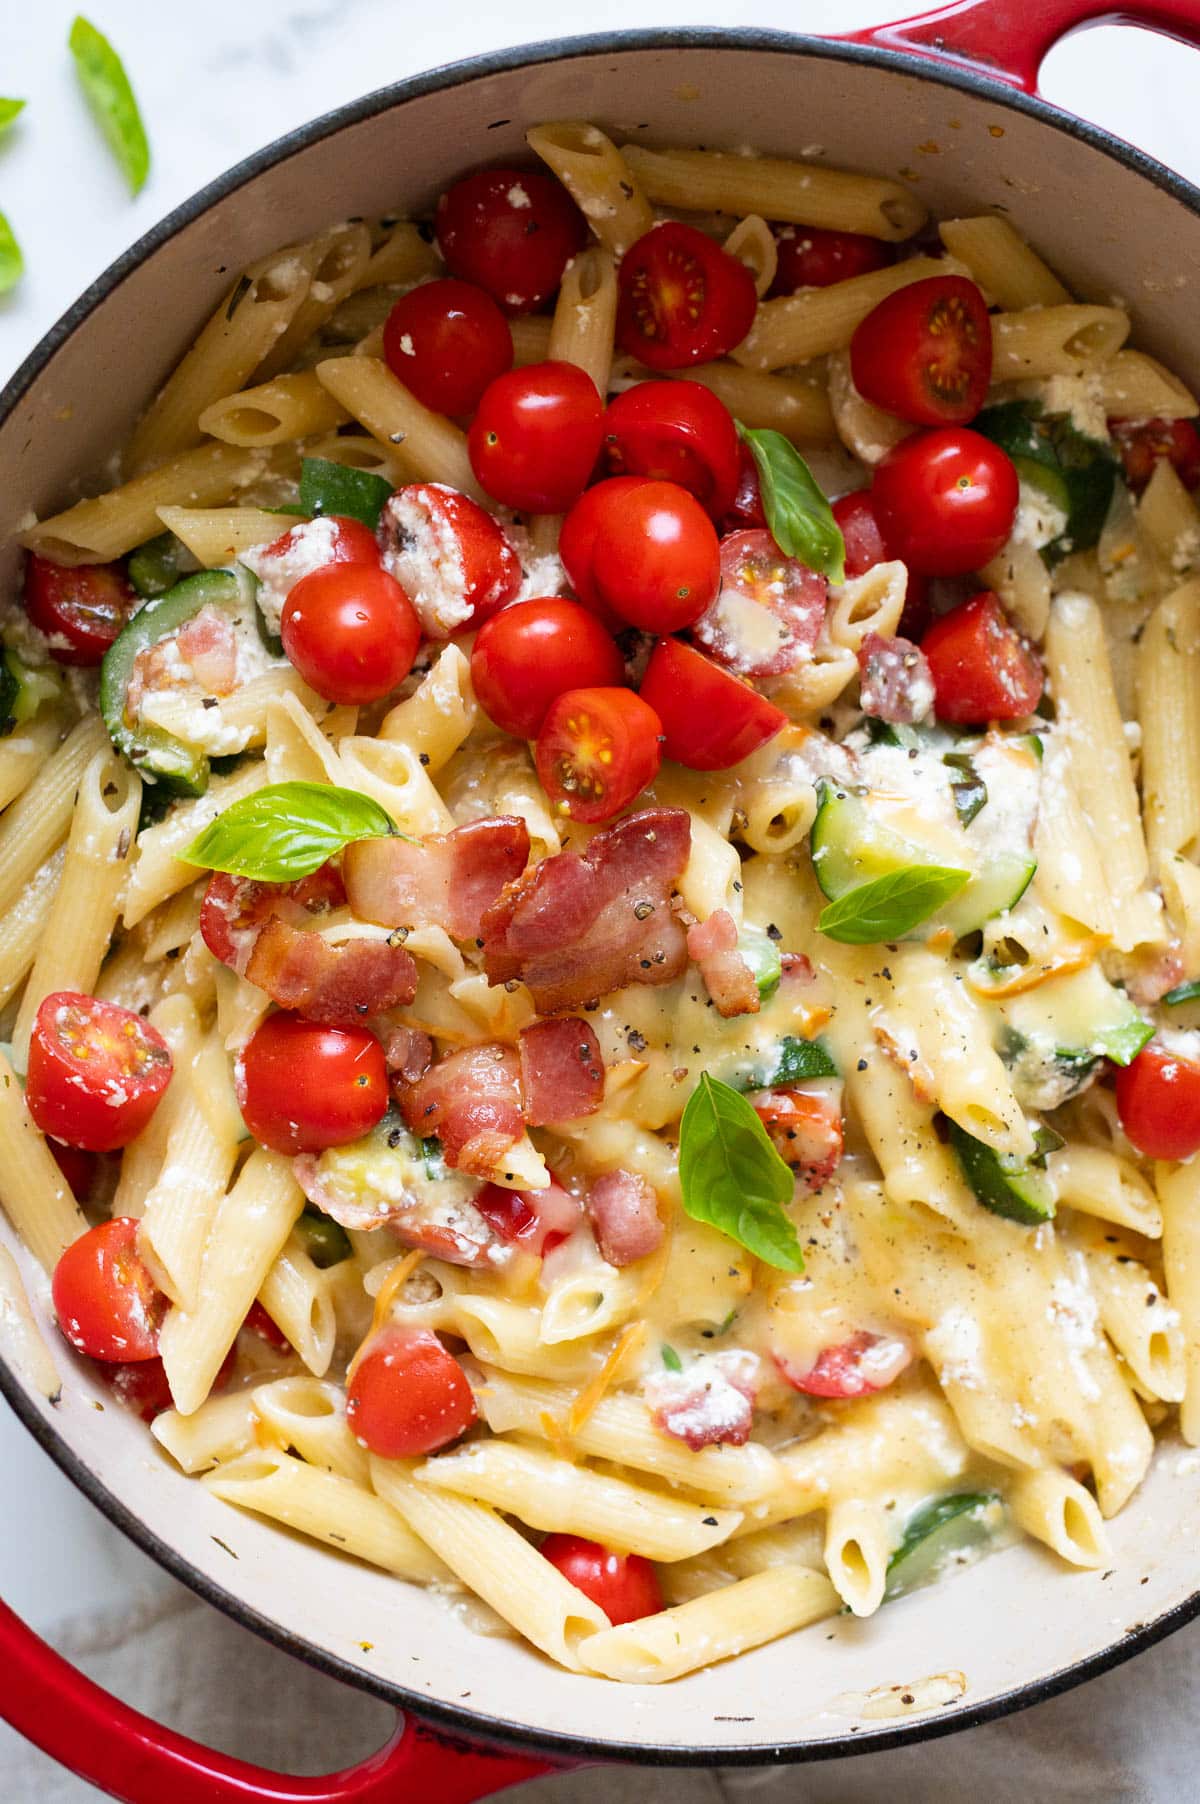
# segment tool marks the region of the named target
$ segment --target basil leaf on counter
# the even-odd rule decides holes
[[[138,104],[122,61],[110,42],[81,14],[72,23],[68,41],[84,94],[135,196],[141,191],[149,173],[150,151]]]
[[[24,269],[24,260],[19,244],[5,215],[0,212],[0,294],[6,293],[13,288],[20,278]]]
[[[6,131],[23,110],[26,104],[25,99],[7,98],[0,98],[0,133]]]
[[[267,786],[231,805],[197,836],[181,857],[190,863],[260,881],[286,883],[308,876],[352,841],[397,834],[389,814],[362,793],[335,786],[296,781]]]
[[[753,455],[758,472],[764,513],[773,538],[785,554],[839,584],[845,580],[845,543],[829,503],[799,452],[783,434],[769,429],[749,429],[737,422],[738,433]]]
[[[968,882],[971,873],[961,869],[931,865],[914,865],[855,887],[827,905],[818,919],[818,929],[837,942],[853,944],[872,944],[899,939],[938,910]]]
[[[751,1105],[738,1092],[704,1072],[684,1109],[679,1141],[679,1171],[684,1210],[692,1218],[713,1226],[767,1264],[785,1271],[803,1271],[803,1259],[795,1230],[783,1207],[794,1198],[795,1177],[772,1145],[764,1127]]]
[[[300,511],[308,516],[335,515],[355,518],[374,532],[378,524],[382,507],[392,492],[392,484],[381,476],[322,458],[303,458],[301,467],[300,490]]]

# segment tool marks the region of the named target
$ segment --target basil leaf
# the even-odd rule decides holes
[[[1162,998],[1163,1005],[1169,1007],[1177,1006],[1200,999],[1200,979],[1185,982],[1177,986],[1165,994]]]
[[[951,792],[959,822],[965,829],[988,802],[988,792],[986,784],[979,774],[969,753],[961,752],[944,753],[943,760],[944,764],[963,773],[958,780],[951,782]]]
[[[914,864],[847,891],[823,910],[817,922],[819,930],[839,943],[871,944],[898,939],[934,913],[969,881],[970,873],[959,868]]]
[[[150,151],[138,105],[122,61],[110,42],[81,14],[73,22],[68,41],[84,94],[135,196],[144,185],[150,169]]]
[[[738,433],[752,453],[758,472],[764,513],[772,535],[783,552],[836,583],[845,581],[845,543],[828,501],[798,451],[782,433],[765,429],[749,429],[736,421]]]
[[[712,1225],[767,1264],[786,1271],[803,1271],[803,1258],[793,1225],[783,1209],[794,1197],[795,1177],[772,1145],[754,1109],[737,1091],[703,1073],[685,1108],[680,1128],[679,1171],[684,1210],[690,1217]]]
[[[7,130],[23,110],[26,104],[23,99],[7,98],[0,98],[0,132]]]
[[[771,1086],[788,1087],[800,1081],[838,1076],[838,1068],[822,1040],[806,1040],[787,1035],[780,1044],[778,1064],[768,1081]]]
[[[298,781],[269,785],[231,805],[197,836],[181,857],[189,863],[265,882],[292,882],[309,875],[352,841],[395,834],[395,824],[379,805],[363,794],[340,787]]]
[[[19,244],[5,215],[0,212],[0,294],[6,293],[13,288],[20,278],[24,269],[24,260]]]
[[[322,458],[306,458],[301,461],[300,508],[307,515],[338,515],[357,519],[373,531],[377,528],[382,507],[393,491],[390,482],[378,475]]]
[[[675,1373],[681,1373],[683,1369],[681,1357],[671,1345],[663,1344],[660,1349],[662,1361],[665,1368]]]

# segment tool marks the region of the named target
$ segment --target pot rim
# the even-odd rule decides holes
[[[444,64],[372,91],[297,127],[226,170],[172,210],[105,269],[47,331],[0,391],[0,425],[4,424],[60,348],[144,261],[213,207],[279,164],[351,126],[409,102],[490,75],[575,58],[635,51],[686,49],[760,51],[869,65],[968,94],[1031,117],[1112,157],[1200,216],[1200,187],[1112,133],[1010,86],[1001,78],[942,58],[768,28],[645,28],[545,39]],[[1169,1610],[1075,1662],[1019,1684],[983,1702],[897,1726],[813,1742],[690,1747],[588,1738],[508,1723],[375,1677],[284,1627],[208,1577],[154,1531],[88,1467],[40,1410],[6,1362],[0,1359],[0,1394],[58,1468],[115,1526],[172,1576],[235,1621],[318,1671],[472,1741],[562,1757],[566,1764],[605,1761],[666,1767],[783,1765],[807,1763],[884,1750],[942,1737],[1014,1714],[1111,1670],[1200,1617],[1200,1588]]]

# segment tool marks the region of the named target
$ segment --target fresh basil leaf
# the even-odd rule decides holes
[[[786,1271],[803,1271],[803,1258],[793,1225],[783,1209],[795,1192],[795,1177],[772,1145],[754,1109],[738,1092],[704,1072],[685,1109],[680,1128],[679,1171],[684,1210],[690,1217],[713,1226],[767,1264]]]
[[[749,429],[737,422],[738,433],[753,455],[758,472],[763,508],[769,529],[781,551],[838,584],[845,580],[845,543],[829,503],[800,454],[782,433],[765,429]]]
[[[681,1373],[683,1369],[682,1361],[677,1351],[671,1345],[663,1344],[660,1349],[662,1361],[665,1368],[675,1373]]]
[[[970,873],[961,869],[928,865],[913,865],[853,888],[825,907],[818,920],[819,930],[840,943],[871,944],[898,939],[934,913],[969,881]]]
[[[351,517],[358,520],[374,531],[378,525],[382,507],[392,493],[392,485],[381,476],[322,458],[304,458],[301,465],[300,506],[302,512],[311,516],[332,515]]]
[[[1163,1005],[1169,1007],[1179,1006],[1200,999],[1200,978],[1182,983],[1165,994],[1162,998]]]
[[[72,23],[68,41],[84,94],[135,196],[144,185],[150,169],[150,150],[138,105],[122,61],[110,42],[81,14]]]
[[[944,753],[943,761],[946,765],[962,773],[960,777],[951,783],[951,792],[960,824],[965,827],[969,825],[988,802],[988,792],[986,784],[979,774],[969,753],[963,752]]]
[[[293,882],[310,874],[353,841],[396,834],[392,819],[375,801],[353,790],[307,782],[287,782],[268,786],[232,804],[197,836],[181,857],[189,863],[265,882]]]
[[[0,294],[8,293],[16,284],[24,271],[24,258],[17,240],[6,216],[0,211]]]
[[[0,132],[7,130],[13,123],[25,107],[26,103],[24,99],[8,98],[0,98]]]
[[[780,1044],[778,1064],[768,1081],[774,1087],[788,1087],[800,1081],[838,1076],[838,1067],[822,1040],[806,1040],[787,1035]]]

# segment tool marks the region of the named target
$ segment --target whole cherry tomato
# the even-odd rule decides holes
[[[941,720],[965,725],[1021,718],[1033,712],[1042,694],[1045,676],[1037,653],[1008,621],[995,594],[986,590],[941,616],[927,632],[921,644],[934,683],[936,716]]]
[[[140,601],[118,564],[61,566],[31,552],[26,563],[24,588],[25,609],[32,624],[50,639],[53,655],[60,664],[97,667]]]
[[[843,535],[845,550],[845,574],[848,580],[860,576],[879,563],[891,560],[892,554],[885,546],[870,489],[849,492],[833,503],[832,509],[835,520]],[[927,577],[909,568],[904,609],[897,630],[900,635],[918,641],[930,623],[931,615]]]
[[[720,582],[720,550],[713,523],[692,495],[671,482],[642,482],[636,489],[617,495],[610,488],[603,500],[596,503],[595,532],[591,561],[591,579],[597,599],[627,623],[652,632],[671,633],[694,623],[717,596]]]
[[[887,454],[875,470],[872,494],[879,525],[890,552],[918,572],[930,575],[960,575],[979,569],[1001,550],[1011,534],[1019,500],[1018,478],[1012,462],[1002,450],[980,434],[962,427],[943,427],[909,437]]]
[[[659,1613],[665,1606],[657,1574],[651,1561],[641,1556],[616,1552],[598,1543],[570,1534],[550,1534],[541,1544],[540,1552],[566,1579],[601,1609],[614,1627]]]
[[[828,586],[825,577],[783,554],[769,530],[751,530],[733,533],[720,542],[721,586],[718,597],[691,629],[697,642],[718,662],[742,676],[759,677],[784,673],[809,653],[819,637],[826,613]]]
[[[501,168],[474,172],[454,183],[438,202],[434,226],[442,255],[451,274],[474,283],[488,292],[509,316],[537,310],[558,288],[567,262],[588,240],[586,221],[566,191],[555,179],[543,172]]]
[[[447,415],[472,414],[487,384],[512,367],[514,342],[507,320],[490,293],[473,283],[448,278],[421,284],[396,301],[385,323],[383,337],[384,356],[390,368],[424,406]]]
[[[854,386],[867,401],[912,423],[930,425],[963,425],[975,416],[983,405],[992,375],[992,333],[986,302],[977,285],[959,276],[934,276],[895,291],[876,306],[857,327],[849,347]]]
[[[106,1362],[135,1362],[153,1359],[157,1355],[159,1331],[167,1300],[158,1290],[137,1249],[138,1220],[120,1216],[93,1226],[66,1248],[58,1260],[52,1279],[52,1296],[60,1330],[75,1349]]]
[[[1135,494],[1144,490],[1159,460],[1165,459],[1171,463],[1186,488],[1194,491],[1200,484],[1200,434],[1192,420],[1183,419],[1173,420],[1154,418],[1141,421],[1109,420],[1109,427],[1117,449],[1121,456],[1128,485]]]
[[[697,770],[726,769],[747,757],[787,726],[787,716],[757,691],[695,650],[675,639],[661,639],[652,654],[639,692],[661,721],[664,754],[676,762]]]
[[[614,640],[596,615],[579,603],[564,599],[546,598],[517,603],[496,614],[479,630],[471,656],[472,685],[479,704],[498,727],[518,738],[536,738],[552,701],[569,689],[621,686],[624,678],[624,663]]]
[[[694,227],[673,221],[656,225],[625,252],[620,265],[616,337],[620,348],[655,370],[679,369],[721,357],[740,343],[751,329],[758,301],[750,270]]]
[[[603,403],[590,376],[573,364],[552,360],[509,372],[492,382],[483,394],[467,439],[472,470],[486,491],[501,503],[522,512],[563,513],[582,493],[598,457],[603,430]]]
[[[587,824],[609,820],[630,803],[656,776],[661,763],[660,721],[650,706],[627,688],[597,687],[572,690],[556,698],[548,711],[536,743],[535,761],[540,783],[559,812]]]
[[[832,1399],[855,1397],[879,1391],[890,1385],[912,1363],[913,1353],[907,1342],[897,1337],[878,1335],[869,1331],[858,1331],[845,1341],[825,1348],[805,1369],[776,1344],[772,1346],[773,1358],[782,1375],[793,1388],[809,1395]]]
[[[1116,1073],[1116,1097],[1121,1124],[1129,1140],[1145,1157],[1171,1161],[1188,1159],[1200,1149],[1200,1062],[1174,1053],[1161,1042],[1151,1041],[1130,1064]]]
[[[357,1440],[382,1458],[395,1459],[426,1455],[460,1437],[475,1421],[478,1413],[464,1369],[431,1330],[391,1326],[377,1334],[354,1367],[347,1385],[346,1418]]]
[[[316,1152],[356,1140],[370,1131],[386,1111],[388,1100],[387,1072],[381,1043],[363,1027],[325,1027],[283,1010],[267,1017],[239,1055],[235,1069],[236,1096],[246,1125],[262,1145],[287,1154]]]
[[[422,636],[420,622],[402,586],[381,567],[364,564],[333,563],[304,577],[290,590],[281,615],[281,638],[286,656],[308,684],[328,701],[358,706],[378,699],[397,687],[411,669]]]
[[[477,626],[516,597],[524,578],[520,562],[501,525],[473,499],[441,483],[408,484],[395,491],[384,505],[378,530],[386,569],[398,580],[415,609],[426,637],[439,640]]]
[[[741,447],[732,415],[722,402],[701,383],[678,379],[671,381],[643,382],[616,397],[606,409],[604,436],[604,459],[611,472],[671,481],[688,490],[715,519],[734,505],[741,468]]]
[[[75,992],[55,992],[45,998],[37,1010],[29,1047],[26,1100],[31,1116],[44,1133],[95,1153],[123,1147],[138,1136],[150,1120],[172,1076],[172,1053],[159,1031],[134,1012],[89,995]]]
[[[559,542],[559,555],[575,595],[590,610],[616,630],[623,624],[599,596],[594,580],[593,567],[598,530],[603,517],[618,498],[628,495],[650,479],[637,476],[624,476],[604,480],[587,489],[574,504],[563,521]]]
[[[774,227],[777,255],[777,270],[769,292],[772,297],[791,294],[802,288],[825,286],[879,269],[891,262],[891,245],[861,234],[839,232],[800,225],[788,225]]]

